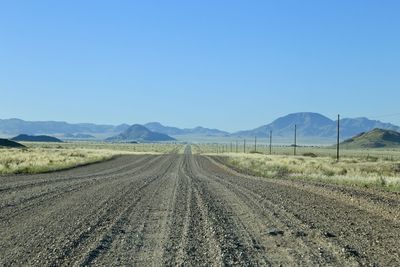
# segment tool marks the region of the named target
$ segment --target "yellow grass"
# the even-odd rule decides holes
[[[334,159],[330,157],[314,157],[294,156],[253,154],[233,153],[224,153],[223,155],[227,157],[227,162],[232,165],[238,168],[259,176],[268,177],[303,179],[308,179],[329,182],[350,184],[367,186],[377,186],[396,191],[400,189],[400,161],[387,160],[373,157],[368,158],[364,157],[347,157],[338,162]]]
[[[99,143],[73,142],[60,144],[52,143],[23,143],[29,148],[25,149],[0,149],[0,174],[35,173],[40,173],[54,171],[102,161],[112,158],[113,156],[125,154],[160,154],[174,151],[178,152],[183,149],[181,145],[167,144],[121,144]]]

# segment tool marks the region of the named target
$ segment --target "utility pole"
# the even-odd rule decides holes
[[[246,153],[246,140],[244,138],[244,143],[243,150],[244,148],[244,153]]]
[[[236,139],[236,153],[238,153],[238,141]]]
[[[294,142],[294,156],[296,156],[297,141],[297,126],[295,123],[295,127]]]
[[[272,129],[270,132],[270,141],[269,150],[271,156],[272,153]]]
[[[233,144],[231,140],[230,147],[230,151],[232,154],[233,150]]]
[[[338,114],[337,129],[337,160],[339,163],[340,151],[340,114]]]
[[[257,136],[255,136],[255,142],[254,147],[254,151],[257,152]]]

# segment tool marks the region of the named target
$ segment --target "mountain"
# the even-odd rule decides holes
[[[17,148],[21,148],[25,147],[25,146],[19,143],[6,139],[0,139],[0,147],[6,147]]]
[[[38,134],[69,134],[82,133],[93,134],[104,133],[112,135],[113,134],[119,133],[128,128],[129,126],[124,124],[119,126],[105,125],[100,125],[89,123],[85,123],[71,124],[66,122],[54,121],[26,121],[18,119],[0,119],[0,133],[8,135],[29,134],[33,135]]]
[[[281,137],[293,136],[295,124],[299,127],[297,132],[299,136],[323,136],[327,135],[328,130],[333,124],[334,126],[334,121],[320,114],[316,113],[305,112],[303,113],[294,113],[277,119],[271,123],[267,125],[262,126],[252,130],[237,132],[233,134],[235,136],[266,137],[272,129],[274,136],[283,136]]]
[[[118,141],[122,142],[137,141],[151,142],[164,141],[174,141],[175,139],[165,134],[154,132],[148,129],[142,125],[136,124],[134,124],[120,134],[116,136],[105,139],[108,141]]]
[[[145,127],[152,131],[169,135],[180,135],[184,134],[184,130],[176,127],[173,127],[165,126],[158,122],[152,122],[144,124]]]
[[[187,128],[183,129],[175,127],[165,126],[158,122],[151,122],[143,125],[152,131],[153,131],[169,135],[193,135],[214,136],[226,136],[230,134],[227,132],[216,129],[205,128],[203,127]]]
[[[392,130],[389,130],[376,128],[371,131],[359,134],[343,142],[342,141],[342,145],[353,148],[371,148],[392,147],[400,147],[400,133]]]
[[[283,137],[292,137],[294,133],[294,125],[297,124],[297,133],[299,137],[316,138],[332,138],[336,136],[337,132],[337,121],[332,120],[327,117],[317,113],[307,112],[300,113],[294,113],[277,119],[271,123],[251,130],[237,132],[232,134],[232,136],[239,137],[267,137],[272,129],[274,136]],[[400,127],[389,123],[385,123],[375,120],[370,120],[366,118],[357,118],[353,119],[349,118],[345,118],[340,121],[341,126],[340,130],[341,138],[348,138],[362,132],[366,132],[376,128],[390,129],[391,130],[400,131]]]
[[[113,132],[118,133],[120,133],[128,129],[131,126],[128,124],[120,124],[122,125],[118,125],[113,128]]]
[[[37,142],[63,142],[59,139],[51,136],[41,135],[36,135],[38,136],[31,135],[21,134],[13,138],[12,137],[11,140],[16,141]]]
[[[73,134],[68,133],[63,135],[64,138],[73,139],[94,139],[95,137],[95,136],[88,134],[83,134],[81,133]]]

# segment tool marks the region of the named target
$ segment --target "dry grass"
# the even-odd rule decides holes
[[[33,149],[0,149],[0,174],[25,173],[39,173],[52,171],[69,168],[81,165],[92,163],[109,159],[117,154],[113,151],[105,150],[71,149],[47,149],[35,148]]]
[[[118,155],[127,154],[160,154],[183,149],[181,145],[165,144],[121,144],[99,143],[72,142],[59,144],[53,143],[24,143],[29,149],[0,149],[0,174],[36,173],[40,173],[66,169],[78,166],[106,160]]]
[[[30,148],[63,149],[78,149],[101,150],[105,150],[116,151],[119,153],[123,153],[127,152],[137,154],[161,154],[170,152],[174,150],[178,150],[184,146],[177,144],[157,144],[145,143],[141,144],[121,143],[92,142],[85,142],[75,142],[53,143],[24,142],[22,143]]]
[[[233,153],[225,153],[228,163],[242,170],[259,176],[268,177],[282,177],[298,179],[308,179],[327,182],[356,185],[360,185],[368,187],[373,186],[384,187],[385,189],[399,191],[400,189],[400,161],[387,160],[375,157],[348,157],[344,158],[339,162],[329,157],[314,157],[296,156],[273,155]]]

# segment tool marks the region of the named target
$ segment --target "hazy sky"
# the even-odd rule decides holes
[[[230,130],[253,128],[269,122],[279,116],[298,111],[316,111],[333,118],[338,112],[347,117],[367,116],[372,117],[400,112],[400,1],[395,0],[291,1],[169,1],[17,1],[0,2],[0,118],[16,117],[28,120],[63,120],[71,122],[120,123],[143,123],[156,120],[168,125],[187,127],[200,125]],[[400,124],[400,115],[378,118],[384,121]]]

